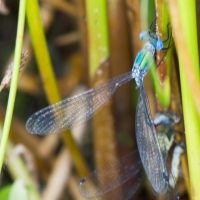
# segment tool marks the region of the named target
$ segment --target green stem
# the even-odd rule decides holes
[[[27,14],[27,19],[33,47],[36,57],[40,74],[42,78],[45,91],[50,104],[52,104],[61,100],[60,94],[59,91],[53,69],[50,57],[48,51],[48,49],[44,31],[43,28],[40,16],[40,12],[39,7],[38,0],[28,0],[26,8]],[[89,171],[86,163],[72,136],[71,135],[70,131],[65,131],[65,136],[64,140],[68,147],[72,156],[76,170],[77,170],[80,176],[85,176]]]
[[[108,57],[110,55],[108,34],[107,15],[107,5],[105,0],[96,0],[94,1],[86,0],[86,9],[88,21],[88,28],[89,48],[89,59],[90,73],[90,77],[93,78],[100,64],[102,64]]]
[[[184,119],[186,138],[187,149],[189,169],[191,189],[192,195],[192,199],[200,199],[200,193],[199,189],[200,181],[200,169],[199,165],[200,161],[200,119],[198,115],[194,101],[192,97],[191,92],[185,77],[190,75],[188,74],[186,75],[183,69],[183,63],[179,59],[180,65],[180,76],[181,84],[182,98],[184,115]],[[178,1],[178,6],[180,10],[182,24],[188,49],[194,64],[194,66],[189,67],[193,67],[197,75],[199,75],[199,67],[197,34],[196,19],[196,9],[194,0],[190,1]],[[187,12],[187,15],[184,14]],[[190,12],[187,11],[190,10]]]
[[[2,135],[0,146],[0,170],[1,172],[4,157],[6,148],[6,146],[9,134],[10,128],[13,112],[14,105],[16,94],[18,80],[20,64],[22,48],[24,31],[25,16],[26,0],[21,0],[20,3],[19,8],[18,23],[17,32],[15,49],[14,62],[13,72],[12,77],[10,90],[9,95],[8,103],[7,108],[4,125]]]
[[[179,61],[180,74],[182,97],[184,116],[184,121],[186,137],[187,150],[189,169],[191,189],[192,195],[192,199],[196,200],[200,200],[200,192],[199,188],[200,182],[200,124],[200,118],[198,114],[197,107],[195,106],[195,102],[198,107],[199,102],[198,93],[200,89],[199,82],[199,66],[197,34],[196,17],[196,9],[194,0],[184,0],[186,1],[179,0],[175,1],[171,0],[169,4],[170,8],[171,19],[173,28],[175,42],[178,53]]]
[[[144,30],[148,30],[149,27],[152,22],[153,18],[154,20],[155,14],[155,5],[154,1],[150,0],[141,0],[140,2],[141,18],[141,28],[142,32]]]
[[[52,104],[57,102],[61,99],[57,85],[56,80],[53,69],[50,56],[48,50],[48,48],[44,32],[40,15],[40,12],[38,0],[28,0],[27,2],[26,11],[28,26],[34,51],[36,58],[39,70],[43,80],[43,84],[49,103]]]
[[[166,51],[157,51],[156,54],[156,59],[157,67],[158,65],[157,72],[153,75],[156,77],[153,77],[155,88],[157,99],[162,107],[164,108],[168,108],[170,104],[171,98],[171,93],[170,78],[172,54],[172,48],[171,48],[167,50],[167,54],[166,55]],[[166,48],[169,44],[169,40],[173,40],[171,39],[173,38],[169,38],[171,31],[171,27],[169,27],[169,15],[168,8],[166,5],[166,3],[161,0],[155,0],[156,8],[157,21],[157,25],[156,32],[160,39],[164,41],[166,38],[170,39],[164,44]],[[151,74],[153,70],[153,66],[150,70]]]

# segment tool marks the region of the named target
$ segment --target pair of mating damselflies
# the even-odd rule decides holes
[[[156,17],[152,23],[148,32],[140,32],[140,40],[145,42],[143,49],[137,54],[135,61],[133,65],[132,71],[118,76],[111,79],[106,83],[75,96],[68,98],[41,110],[32,115],[28,120],[26,124],[26,128],[29,133],[43,135],[47,135],[51,133],[56,133],[65,131],[66,129],[70,129],[83,123],[92,118],[98,111],[101,108],[109,101],[118,87],[133,79],[135,79],[137,85],[140,90],[140,94],[137,106],[136,117],[136,136],[139,154],[144,168],[152,187],[156,194],[164,194],[167,192],[169,184],[169,177],[158,140],[154,124],[150,112],[149,104],[144,86],[143,79],[150,67],[154,62],[155,51],[160,50],[167,50],[170,45],[171,35],[168,27],[168,39],[161,41],[153,30],[155,27]],[[167,46],[164,44],[168,43]]]

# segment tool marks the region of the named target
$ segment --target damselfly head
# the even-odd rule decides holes
[[[157,111],[156,116],[154,120],[154,124],[157,125],[162,124],[172,126],[175,124],[176,124],[180,121],[180,117],[175,114],[174,112],[170,111],[160,111],[162,112],[158,112]]]
[[[139,36],[140,40],[145,42],[149,41],[154,47],[156,50],[162,50],[164,46],[163,41],[159,39],[157,35],[153,32],[149,31],[148,32],[144,31],[142,31]]]

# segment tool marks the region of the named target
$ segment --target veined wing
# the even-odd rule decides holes
[[[118,87],[134,78],[132,72],[130,72],[120,75],[111,79],[106,83],[75,96],[68,98],[57,103],[53,105],[47,107],[37,112],[30,117],[27,121],[26,125],[26,129],[29,133],[33,134],[46,135],[51,133],[55,133],[62,132],[68,129],[70,129],[83,123],[92,118],[95,113],[108,102],[117,88]]]
[[[136,136],[138,148],[142,163],[148,178],[154,190],[157,194],[164,194],[166,191],[168,187],[168,177],[166,169],[164,160],[163,159],[162,154],[158,141],[154,124],[151,117],[150,110],[146,93],[144,88],[143,81],[140,81],[140,94],[137,106],[136,117]]]
[[[95,170],[91,173],[85,178],[80,181],[79,190],[82,195],[87,198],[93,198],[97,199],[101,197],[105,200],[115,199],[116,200],[126,200],[130,198],[136,191],[140,185],[143,178],[142,164],[137,149],[130,154],[123,157],[117,160],[99,168]]]

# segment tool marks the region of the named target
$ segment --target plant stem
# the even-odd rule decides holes
[[[45,91],[50,104],[52,104],[61,100],[60,94],[59,91],[53,69],[50,57],[48,51],[47,45],[44,32],[41,21],[38,0],[28,0],[27,5],[27,16],[28,24],[32,42],[38,65],[40,73],[42,77],[43,82]],[[87,165],[71,135],[70,131],[66,131],[64,137],[64,141],[68,147],[72,156],[76,170],[80,176],[85,176],[89,171]],[[52,136],[55,137],[59,137],[56,135]]]
[[[172,48],[170,48],[166,51],[157,51],[156,54],[156,58],[157,72],[152,76],[154,81],[155,88],[157,99],[162,106],[164,108],[168,108],[170,104],[171,99],[170,72],[171,72]],[[171,27],[169,27],[169,16],[168,9],[166,5],[166,3],[161,0],[155,0],[156,8],[156,13],[157,19],[156,30],[157,34],[161,40],[165,41],[168,37],[168,39],[164,45],[166,47],[168,47],[169,43],[172,40],[168,34],[172,33],[171,32]],[[150,70],[151,74],[154,69],[153,66]]]
[[[4,157],[6,148],[6,146],[9,134],[10,128],[13,112],[16,94],[18,80],[20,64],[22,48],[24,31],[25,16],[26,0],[21,0],[20,3],[19,8],[18,23],[16,41],[15,47],[14,64],[13,71],[10,89],[8,103],[7,108],[4,125],[2,135],[0,146],[0,170],[1,172]]]
[[[200,119],[198,114],[200,113],[200,107],[199,103],[200,97],[199,65],[198,52],[197,34],[196,19],[196,12],[195,1],[193,0],[178,1],[170,0],[169,5],[173,30],[174,38],[176,46],[178,52],[180,73],[181,85],[183,107],[186,138],[187,150],[189,169],[191,189],[192,195],[192,199],[196,200],[200,200],[200,192],[199,188],[200,182],[200,124]]]
[[[88,28],[89,48],[90,53],[89,55],[90,75],[91,78],[93,78],[95,73],[99,66],[101,64],[107,59],[110,53],[109,46],[108,34],[107,9],[106,1],[104,0],[98,0],[94,1],[86,0],[86,9],[88,21]]]
[[[88,31],[88,45],[89,67],[89,74],[92,87],[96,86],[109,80],[110,76],[110,63],[108,60],[110,54],[109,37],[108,29],[107,6],[107,0],[97,0],[93,1],[89,0],[86,0],[87,25]],[[96,157],[96,166],[100,166],[106,164],[112,160],[116,159],[116,146],[115,139],[114,122],[111,104],[111,101],[107,105],[98,112],[98,114],[93,117],[93,133],[94,149]],[[112,148],[109,148],[110,144],[112,144]]]

